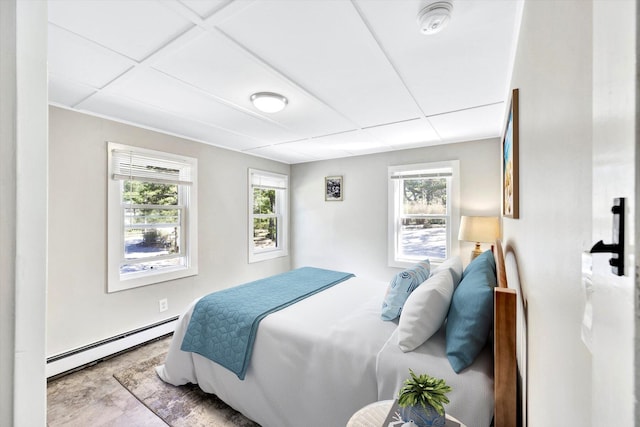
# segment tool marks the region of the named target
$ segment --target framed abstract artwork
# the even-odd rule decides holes
[[[343,176],[326,176],[325,179],[325,201],[343,201]]]
[[[502,139],[502,211],[503,216],[516,219],[519,218],[519,173],[518,169],[519,157],[519,122],[518,99],[519,93],[518,89],[513,89],[507,121]]]

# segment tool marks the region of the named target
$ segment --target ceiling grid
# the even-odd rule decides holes
[[[285,0],[108,0],[50,0],[49,5],[49,104],[287,163],[297,163],[408,148],[490,138],[500,136],[509,84],[511,55],[514,49],[513,30],[521,0],[498,2],[491,0],[453,0],[453,13],[448,26],[436,35],[421,35],[415,17],[429,0],[306,0],[293,2]],[[289,99],[285,110],[271,114],[256,110],[249,97],[256,92],[276,92]]]

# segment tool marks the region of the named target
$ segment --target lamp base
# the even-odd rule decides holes
[[[471,253],[471,261],[475,259],[478,256],[482,254],[482,252],[479,241],[478,243],[476,241],[474,250]]]

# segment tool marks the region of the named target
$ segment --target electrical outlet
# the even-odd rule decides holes
[[[159,311],[162,312],[167,311],[168,309],[168,301],[165,297],[164,299],[159,300]]]

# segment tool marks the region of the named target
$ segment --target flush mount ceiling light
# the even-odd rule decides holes
[[[423,34],[428,35],[434,34],[439,32],[447,25],[451,18],[451,14],[453,9],[453,5],[451,1],[448,0],[444,1],[437,1],[426,6],[418,13],[417,19],[420,30]]]
[[[288,103],[288,99],[282,95],[276,93],[268,92],[259,92],[251,95],[250,100],[258,110],[268,113],[275,113],[280,111],[285,108]]]

